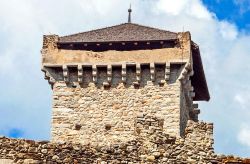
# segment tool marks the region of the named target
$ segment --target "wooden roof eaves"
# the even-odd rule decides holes
[[[85,42],[87,41],[81,42],[60,42],[60,40],[56,43],[63,44],[82,44],[86,43],[90,44],[103,43],[123,43],[121,42],[127,43],[142,42],[155,42],[168,41],[166,42],[171,41],[176,41],[179,39],[171,39],[165,40],[167,39],[163,40],[165,39],[161,40],[155,40],[151,39],[153,40],[137,40],[121,41],[106,41],[90,42]]]
[[[194,87],[196,94],[197,94],[194,100],[197,101],[208,101],[210,100],[210,96],[208,87],[206,79],[204,70],[200,53],[199,47],[196,43],[192,42],[192,52],[193,60],[197,61],[195,62],[194,63],[194,68],[195,70],[198,66],[198,69],[193,71],[195,71],[193,78],[192,76],[191,79],[195,86]],[[198,83],[199,81],[199,85]],[[192,80],[193,79],[195,80]]]

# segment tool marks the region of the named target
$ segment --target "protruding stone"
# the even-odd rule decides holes
[[[137,81],[132,83],[134,84],[133,85],[137,87],[141,84]]]
[[[161,85],[162,85],[166,83],[166,81],[165,80],[161,80],[158,82],[160,86]]]
[[[55,154],[52,158],[52,160],[56,160],[61,159],[56,155]]]
[[[198,104],[193,104],[193,108],[198,108]]]
[[[155,156],[151,155],[152,156],[147,156],[147,160],[151,162],[153,162],[155,160]]]
[[[56,81],[47,69],[48,68],[42,67],[42,69],[41,69],[44,73],[45,77],[44,78],[49,81],[48,82],[52,87],[53,85]]]
[[[105,87],[109,87],[110,85],[110,83],[108,82],[103,82],[103,86]]]
[[[42,148],[41,153],[46,154],[47,154],[47,149],[43,149]]]

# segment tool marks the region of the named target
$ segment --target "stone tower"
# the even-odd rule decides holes
[[[127,23],[118,25],[71,35],[61,37],[57,35],[47,35],[43,37],[42,60],[42,69],[45,73],[45,77],[51,86],[53,91],[52,124],[52,142],[68,142],[97,145],[113,144],[118,143],[127,142],[135,139],[138,134],[142,134],[145,129],[150,130],[152,126],[156,127],[165,133],[177,137],[181,137],[185,135],[185,130],[188,120],[198,121],[198,116],[199,112],[198,105],[193,103],[193,101],[208,101],[210,97],[203,69],[199,48],[192,40],[189,32],[184,32],[176,33],[131,23]]]

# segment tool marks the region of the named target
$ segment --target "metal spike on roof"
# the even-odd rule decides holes
[[[131,5],[130,3],[130,8],[128,10],[129,14],[128,19],[128,23],[131,23],[131,16],[132,8],[131,10]]]

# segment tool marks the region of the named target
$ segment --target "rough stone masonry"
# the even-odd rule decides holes
[[[249,160],[228,156],[219,156],[214,153],[213,144],[213,124],[209,123],[199,122],[198,117],[199,111],[198,104],[193,101],[208,101],[210,98],[198,45],[192,42],[190,32],[176,33],[131,23],[123,24],[62,37],[55,35],[44,36],[42,53],[42,70],[53,91],[51,141],[33,141],[0,137],[0,163],[98,163],[103,164],[114,163],[122,163],[126,164],[141,163],[249,163]]]
[[[43,56],[43,69],[52,84],[53,92],[52,141],[60,142],[69,141],[83,144],[84,145],[92,144],[97,145],[113,144],[125,142],[135,139],[135,120],[136,116],[151,115],[163,120],[163,131],[168,134],[175,136],[183,136],[186,125],[189,115],[194,109],[192,101],[194,94],[190,78],[193,73],[192,64],[190,60],[190,48],[191,42],[189,33],[178,34],[182,41],[182,49],[177,47],[145,50],[118,51],[112,50],[97,52],[82,50],[62,50],[56,47],[54,42],[60,39],[56,36],[45,37],[44,41]]]

